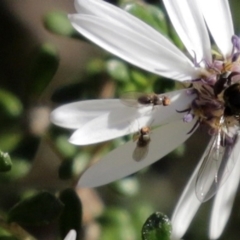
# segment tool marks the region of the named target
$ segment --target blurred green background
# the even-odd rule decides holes
[[[81,173],[91,161],[98,159],[100,154],[104,153],[124,142],[126,138],[118,139],[108,143],[85,147],[79,147],[69,144],[67,140],[71,132],[52,125],[49,121],[49,115],[52,109],[62,104],[83,99],[114,98],[127,91],[152,92],[160,93],[181,87],[180,85],[136,68],[109,54],[87,41],[73,30],[67,19],[66,14],[75,12],[73,2],[64,0],[52,1],[26,0],[1,0],[0,5],[0,145],[0,151],[10,153],[11,161],[3,157],[0,164],[0,239],[63,239],[70,228],[78,229],[78,239],[95,240],[99,239],[132,240],[141,239],[141,228],[148,217],[155,211],[161,211],[170,217],[183,189],[199,159],[207,143],[208,135],[199,137],[199,130],[183,145],[157,163],[132,176],[108,185],[94,189],[74,189],[76,181]],[[183,50],[183,46],[170,25],[161,2],[152,0],[147,2],[121,2],[111,1],[125,8],[128,3],[128,10],[173,40],[176,45]],[[202,205],[184,238],[188,240],[207,239],[208,224],[212,203],[212,200]],[[221,239],[239,240],[240,213],[238,206],[240,196],[237,194],[231,218]],[[237,0],[229,0],[232,7],[236,34],[240,33],[239,4]],[[27,201],[15,206],[28,197]]]

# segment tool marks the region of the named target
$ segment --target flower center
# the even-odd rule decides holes
[[[219,128],[223,128],[223,121],[224,123],[224,127],[228,133],[229,132],[229,128],[233,127],[234,128],[239,127],[240,113],[240,45],[240,41],[235,35],[232,39],[233,45],[233,50],[231,56],[227,60],[220,57],[213,56],[213,62],[207,66],[207,72],[206,76],[200,78],[192,82],[192,86],[197,95],[196,99],[192,102],[191,109],[191,114],[199,118],[198,122],[206,124],[210,127],[210,132],[215,133]],[[189,111],[185,116],[186,119],[189,119]]]

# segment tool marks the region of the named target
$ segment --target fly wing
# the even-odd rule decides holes
[[[229,139],[223,131],[219,130],[218,134],[212,137],[205,152],[203,156],[204,159],[197,176],[195,188],[197,198],[202,202],[204,202],[208,200],[215,195],[219,188],[226,180],[230,174],[236,162],[237,154],[239,150],[235,148],[238,137],[238,132],[233,136]]]
[[[141,97],[146,96],[144,95],[148,96],[148,94],[146,94],[138,92],[125,92],[127,93],[123,93],[120,97],[121,102],[126,105],[132,107],[140,107],[145,106],[137,101]]]
[[[132,138],[134,142],[138,140],[140,136],[139,132],[137,132],[133,134]]]
[[[144,159],[144,157],[145,159],[147,155],[149,150],[149,144],[145,145],[147,146],[142,147],[136,146],[136,147],[133,152],[132,158],[136,161],[138,162]]]

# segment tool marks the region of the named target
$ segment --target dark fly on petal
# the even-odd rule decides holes
[[[151,140],[150,137],[150,131],[151,131],[149,127],[147,126],[141,128],[135,137],[136,140],[137,138],[136,147],[134,151],[132,156],[135,161],[140,161],[146,157],[148,152],[149,144]]]
[[[129,92],[122,94],[121,98],[120,98],[123,103],[128,106],[133,107],[154,106],[152,107],[160,105],[166,106],[170,105],[171,101],[167,96],[162,95],[158,95],[154,93],[148,94],[136,92]]]

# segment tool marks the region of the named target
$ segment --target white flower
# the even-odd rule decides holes
[[[55,124],[66,128],[77,129],[70,138],[70,142],[77,145],[87,145],[109,140],[129,134],[137,132],[140,126],[151,124],[151,128],[161,125],[163,126],[151,132],[151,142],[149,147],[149,151],[144,161],[138,162],[134,161],[132,157],[134,150],[136,146],[136,142],[130,141],[114,150],[86,171],[79,183],[81,186],[92,187],[103,185],[133,173],[145,167],[158,160],[173,150],[187,139],[191,134],[187,134],[193,127],[196,122],[196,119],[187,124],[182,121],[184,113],[179,113],[175,110],[181,110],[186,108],[191,102],[195,98],[194,94],[187,95],[186,90],[179,90],[174,92],[168,93],[168,97],[173,101],[169,107],[159,106],[155,106],[154,110],[152,105],[145,107],[129,107],[125,105],[117,99],[90,100],[67,104],[58,108],[52,112],[51,119]]]
[[[192,81],[192,95],[184,89],[158,96],[160,102],[166,95],[172,103],[168,106],[150,104],[146,106],[138,107],[128,106],[121,101],[112,99],[83,101],[65,105],[54,110],[51,117],[54,124],[67,128],[76,129],[70,139],[73,144],[84,145],[102,142],[139,131],[143,126],[151,126],[153,130],[150,136],[142,136],[141,140],[145,145],[147,137],[148,152],[141,161],[134,161],[133,153],[137,142],[129,142],[114,150],[87,170],[79,181],[79,185],[91,187],[102,185],[131,174],[156,161],[171,151],[187,139],[196,128],[198,124],[205,124],[209,127],[212,140],[185,189],[173,215],[173,238],[181,238],[200,205],[202,201],[206,201],[217,192],[214,204],[209,235],[211,239],[216,239],[221,235],[230,214],[240,175],[240,161],[238,136],[240,108],[238,101],[239,97],[240,67],[240,41],[234,34],[228,0],[163,0],[172,23],[185,46],[191,59],[179,50],[164,36],[140,20],[120,9],[100,0],[75,0],[75,7],[79,13],[69,15],[69,19],[76,30],[106,50],[139,67],[156,74],[179,81]],[[207,26],[220,52],[220,56],[212,56]]]
[[[76,240],[77,235],[75,230],[71,229],[73,230],[70,230],[64,239],[65,240]]]

